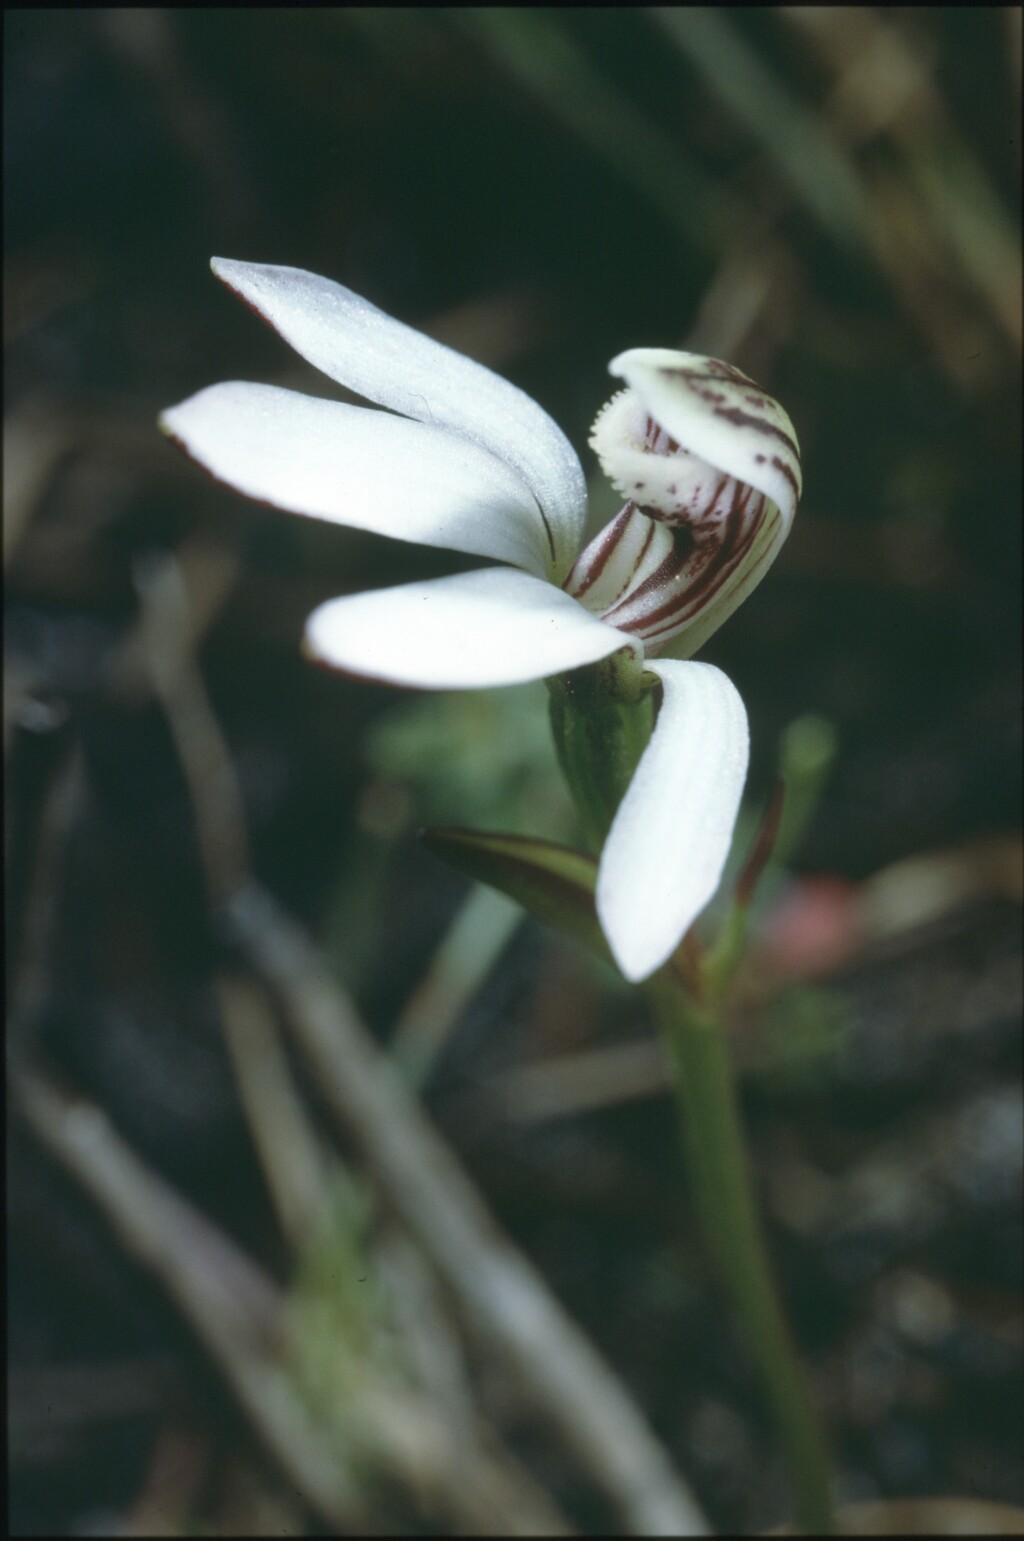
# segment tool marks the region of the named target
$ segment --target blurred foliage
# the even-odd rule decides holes
[[[547,696],[543,686],[529,685],[488,692],[467,692],[418,697],[380,717],[368,737],[365,751],[370,768],[405,784],[414,794],[417,819],[430,824],[463,824],[554,839],[564,838],[575,816],[559,772],[548,725]]]
[[[397,1379],[402,1369],[402,1349],[389,1325],[388,1310],[369,1242],[374,1213],[373,1195],[338,1175],[330,1194],[328,1214],[299,1254],[289,1302],[289,1353],[294,1359],[297,1384],[319,1417],[344,1429],[345,1421],[356,1422],[360,1381],[368,1373]]]

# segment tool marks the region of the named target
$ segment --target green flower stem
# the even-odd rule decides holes
[[[643,986],[663,1034],[672,1069],[681,1120],[683,1143],[701,1223],[746,1335],[791,1469],[798,1521],[812,1535],[831,1531],[828,1458],[775,1289],[750,1183],[725,1036],[716,1005],[743,947],[747,903],[737,903],[715,950],[704,953],[691,932],[673,959]],[[626,649],[596,665],[549,681],[551,720],[559,759],[592,851],[599,852],[615,812],[653,729],[655,710],[654,680]]]
[[[654,721],[653,676],[645,676],[635,656],[624,650],[597,664],[549,680],[551,724],[560,765],[570,789],[587,843],[594,853],[599,852],[620,802],[651,733]]]
[[[753,1197],[725,1035],[717,1017],[694,1005],[667,967],[643,986],[659,1023],[670,1059],[681,1120],[683,1143],[699,1216],[759,1370],[790,1467],[799,1525],[811,1535],[831,1532],[828,1457],[776,1293]]]

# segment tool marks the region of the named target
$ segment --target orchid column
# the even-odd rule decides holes
[[[306,623],[310,656],[348,674],[418,688],[463,689],[548,679],[556,744],[592,856],[536,842],[459,831],[433,837],[434,848],[472,874],[506,890],[553,923],[587,935],[652,1000],[676,1071],[689,1155],[703,1218],[761,1369],[790,1458],[801,1524],[821,1531],[829,1519],[824,1459],[771,1285],[749,1192],[713,978],[691,928],[719,887],[746,776],[749,732],[741,697],[723,672],[691,657],[763,577],[788,533],[800,492],[800,455],[787,413],[737,369],[715,360],[663,349],[631,349],[609,366],[625,384],[596,420],[591,444],[625,504],[615,520],[581,551],[586,508],[584,472],[566,437],[536,403],[496,375],[387,316],[342,286],[300,270],[217,260],[213,271],[310,363],[385,412],[243,381],[212,386],[162,416],[162,428],[210,473],[247,495],[291,512],[486,558],[501,565],[328,601]]]

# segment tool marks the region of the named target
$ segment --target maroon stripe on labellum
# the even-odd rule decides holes
[[[659,620],[664,613],[675,610],[682,599],[685,606],[694,597],[700,598],[718,569],[731,559],[740,535],[748,501],[754,490],[745,484],[736,483],[729,511],[721,527],[721,533],[714,550],[682,594],[676,593],[645,617],[644,625]],[[619,605],[620,609],[649,597],[656,597],[668,583],[677,581],[695,551],[701,556],[702,548],[697,546],[689,525],[676,526],[681,536],[684,531],[690,536],[688,548],[682,552],[678,549],[683,542],[677,540],[676,551],[634,593],[626,596]],[[612,620],[611,613],[605,612],[605,619]],[[702,544],[705,551],[710,542]]]
[[[678,549],[632,594],[628,594],[613,608],[620,612],[634,610],[641,612],[618,620],[612,610],[604,612],[603,619],[647,640],[674,634],[691,615],[699,612],[727,581],[744,558],[763,523],[768,503],[764,495],[744,484],[737,484],[729,511],[723,524],[721,538],[708,558],[692,573],[691,580],[681,589],[656,602],[683,577],[686,567],[707,548],[691,544],[685,552]],[[644,600],[654,601],[654,607],[644,613]],[[757,499],[756,512],[751,516],[750,505],[752,497]],[[688,528],[681,526],[679,536]]]
[[[603,535],[597,537],[590,545],[598,547],[590,560],[591,546],[582,552],[565,583],[565,589],[575,599],[581,599],[599,578],[639,512],[634,502],[627,502],[622,512],[617,514]],[[627,589],[643,562],[654,536],[654,526],[648,518],[644,542],[634,558],[628,571],[608,604],[616,604]],[[583,570],[582,582],[577,569]],[[607,613],[607,606],[602,614]]]
[[[796,443],[785,431],[765,418],[754,414],[745,412],[739,408],[726,409],[714,407],[714,415],[741,428],[752,427],[777,438],[789,449],[798,463],[800,458]]]
[[[606,529],[581,555],[563,586],[573,597],[580,600],[600,577],[639,511],[635,502],[630,501],[620,512]],[[646,533],[641,547],[610,603],[615,604],[626,589],[645,558],[654,534],[654,525],[648,519]]]
[[[680,453],[680,445],[650,416],[646,416],[645,423],[643,445],[643,451],[661,455],[672,455]]]
[[[600,576],[616,548],[637,506],[632,502],[627,502],[621,511],[596,539],[581,553],[563,586],[578,599],[586,592]],[[585,574],[580,582],[579,573]]]
[[[629,582],[642,565],[654,536],[655,530],[653,522],[649,520],[643,544],[633,563],[631,571],[615,597],[616,602],[628,586]]]
[[[743,540],[730,548],[723,546],[716,555],[681,593],[644,618],[642,635],[646,638],[673,632],[680,629],[681,623],[702,611],[724,585],[745,558],[748,547],[760,527],[761,519],[760,513]]]
[[[626,595],[616,607],[617,611],[634,612],[623,618],[613,612],[606,612],[601,618],[621,629],[643,636],[653,617],[660,617],[667,611],[673,611],[681,602],[684,608],[691,602],[693,586],[689,585],[670,600],[662,603],[656,603],[669,587],[678,582],[695,553],[692,546],[684,552],[674,554],[661,563],[655,571],[634,593]],[[656,607],[652,609],[645,608],[645,601]]]
[[[653,630],[645,630],[641,635],[643,642],[654,644],[669,640],[681,630],[677,618],[669,619]],[[762,567],[770,564],[778,546],[768,543],[749,569],[747,576],[753,579]]]
[[[665,374],[681,379],[693,389],[698,396],[712,404],[715,415],[740,427],[753,427],[780,439],[800,464],[799,450],[794,440],[782,429],[765,417],[745,412],[739,407],[725,409],[715,405],[724,399],[721,392],[700,388],[697,382],[706,381],[714,383],[725,380],[737,385],[749,385],[755,390],[759,390],[756,384],[738,370],[719,361],[710,360],[717,368],[704,371],[681,368],[664,370]],[[768,399],[761,396],[758,402],[748,397],[748,404],[759,404]],[[793,480],[791,471],[786,467],[785,473]]]
[[[673,510],[663,510],[652,507],[642,508],[642,513],[651,520],[674,527],[692,526],[699,522],[708,522],[717,516],[717,505],[724,489],[733,478],[720,473],[714,483],[711,493],[704,496],[699,506],[695,501],[698,494],[704,491],[702,487],[696,488],[687,501]],[[665,490],[673,496],[677,489],[672,485]]]
[[[800,490],[796,477],[790,465],[779,457],[773,455],[770,462],[789,482],[797,498],[799,498]],[[768,457],[762,453],[755,453],[754,458],[756,464],[762,465],[768,462]]]
[[[757,389],[756,383],[736,367],[720,360],[710,358],[705,361],[707,367],[701,370],[684,367],[667,367],[662,370],[663,374],[688,380],[728,381],[734,384],[743,386],[748,385]]]
[[[785,477],[792,487],[795,495],[799,498],[800,488],[795,475],[790,465],[778,456],[772,456],[771,463]]]

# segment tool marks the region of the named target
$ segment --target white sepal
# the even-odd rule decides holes
[[[574,600],[545,581],[509,568],[492,568],[345,597],[323,603],[307,620],[306,648],[314,658],[347,673],[392,684],[431,689],[480,688],[531,681],[593,663],[623,647],[634,646],[632,639],[597,620]]]
[[[274,386],[230,381],[204,390],[161,415],[161,427],[213,476],[248,496],[286,510],[417,543],[505,560],[542,576],[547,569],[532,493],[507,465],[477,445],[441,429],[371,409],[310,397]]]
[[[586,504],[585,481],[576,453],[556,424],[532,398],[485,367],[400,322],[336,282],[299,269],[214,258],[213,272],[246,302],[310,363],[355,393],[413,419],[447,429],[491,451],[521,475],[536,499],[534,515],[547,546],[548,570],[559,582],[571,565],[582,535]]]
[[[663,697],[653,733],[615,816],[600,859],[596,892],[597,912],[614,957],[627,980],[641,981],[665,963],[716,891],[729,850],[747,771],[749,739],[746,711],[738,691],[726,675],[714,666],[689,662],[655,661],[647,665],[662,681]]]

